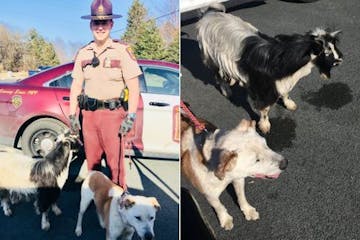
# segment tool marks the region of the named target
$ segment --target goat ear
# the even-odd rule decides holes
[[[332,32],[329,34],[333,37],[335,37],[341,33],[342,33],[342,30],[339,30]]]
[[[221,180],[223,180],[225,177],[226,172],[233,170],[236,164],[238,154],[234,151],[223,150],[220,154],[219,163],[214,173],[216,177],[217,177]]]

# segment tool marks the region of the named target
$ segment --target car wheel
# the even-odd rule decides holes
[[[25,129],[21,138],[21,144],[23,152],[28,155],[34,157],[43,156],[47,154],[54,146],[56,137],[61,133],[63,133],[67,127],[65,124],[58,120],[49,118],[42,118],[44,119],[39,119],[33,122]]]

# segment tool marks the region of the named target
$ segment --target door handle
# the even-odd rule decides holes
[[[68,96],[64,96],[61,98],[65,101],[69,101],[70,99],[70,97]]]
[[[150,106],[154,106],[163,107],[168,106],[171,104],[160,102],[150,102],[149,104]]]

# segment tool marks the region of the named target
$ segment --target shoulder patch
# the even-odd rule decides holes
[[[90,44],[94,42],[95,41],[90,41],[90,42],[85,45],[84,45],[77,51],[75,55],[74,60],[76,59],[80,51],[84,49],[90,45]]]
[[[136,58],[133,52],[131,47],[129,45],[126,49],[126,52],[130,55],[131,59],[134,59],[132,60],[136,61]]]
[[[124,45],[129,45],[127,43],[121,40],[117,39],[112,39],[114,43],[118,43]]]

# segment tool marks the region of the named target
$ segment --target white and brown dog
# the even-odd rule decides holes
[[[247,220],[255,220],[259,219],[259,212],[247,202],[245,194],[245,177],[264,178],[277,178],[280,174],[287,166],[287,161],[284,157],[270,149],[267,145],[265,139],[258,134],[255,129],[255,121],[242,120],[236,128],[229,131],[225,131],[218,129],[207,121],[200,120],[201,123],[205,124],[207,131],[200,131],[195,128],[190,120],[186,116],[182,116],[181,127],[181,171],[200,192],[204,194],[206,198],[215,211],[222,227],[227,230],[233,229],[233,219],[219,199],[219,197],[229,184],[233,183],[237,196],[239,205]]]
[[[82,184],[81,193],[81,197],[80,208],[75,233],[79,237],[82,233],[82,220],[84,212],[85,212],[92,200],[94,200],[99,220],[101,226],[106,229],[106,240],[114,240],[121,236],[121,239],[131,240],[135,230],[142,240],[150,240],[154,238],[154,233],[153,228],[157,210],[159,210],[160,206],[156,198],[152,197],[136,196],[125,193],[123,189],[114,183],[106,176],[102,173],[97,171],[91,171]]]

